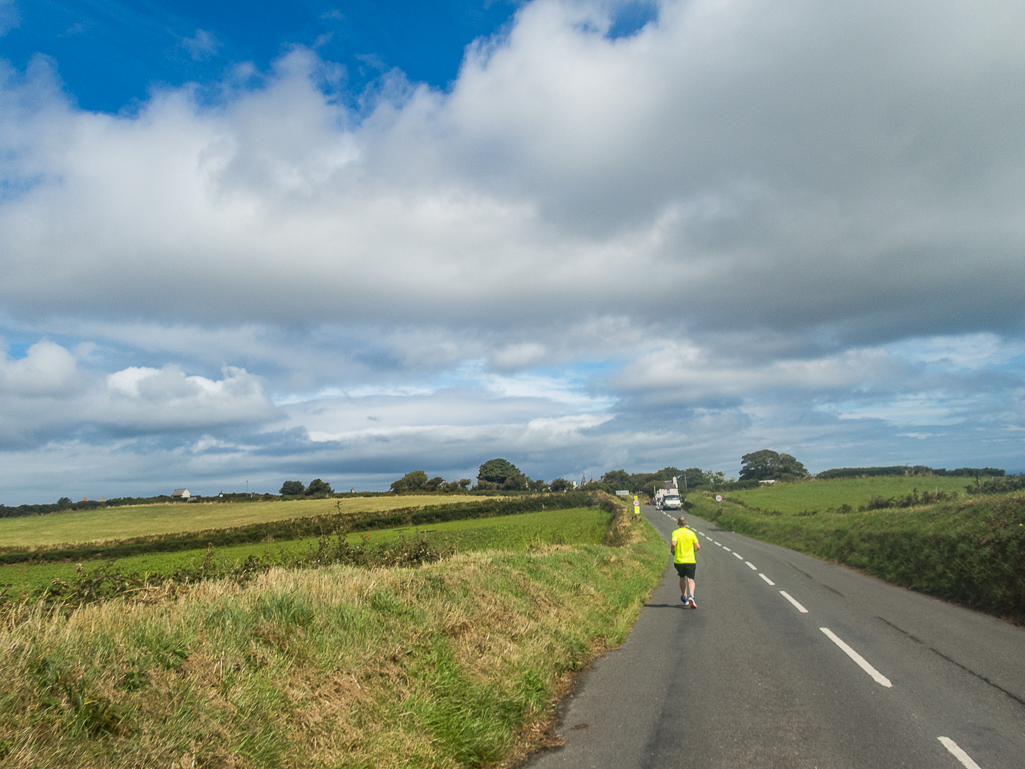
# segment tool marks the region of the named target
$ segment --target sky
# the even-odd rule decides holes
[[[767,448],[792,454],[810,470],[899,464],[1025,470],[1025,5],[1015,0],[825,3],[806,0],[585,0],[248,3],[133,0],[0,0],[0,504],[220,491],[276,492],[284,480],[323,478],[337,489],[381,490],[412,469],[458,481],[495,456],[506,458],[535,479],[598,477],[605,471],[697,467],[737,476],[743,454]]]

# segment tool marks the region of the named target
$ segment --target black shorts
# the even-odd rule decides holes
[[[696,563],[674,563],[674,565],[678,574],[681,578],[686,577],[693,579],[695,578],[696,568]]]

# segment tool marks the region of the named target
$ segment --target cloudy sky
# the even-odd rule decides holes
[[[1019,1],[599,0],[392,2],[311,0],[238,4],[220,1],[0,0],[0,502],[11,504],[171,492],[276,491],[283,480],[321,477],[340,489],[381,489],[413,468],[451,479],[475,476],[479,463],[501,455],[537,479],[696,466],[738,474],[741,454],[765,448],[793,454],[814,472],[841,466],[912,464],[1025,468],[1025,5]]]

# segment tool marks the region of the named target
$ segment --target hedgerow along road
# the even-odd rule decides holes
[[[565,704],[558,732],[565,745],[536,755],[525,764],[531,769],[702,767],[708,769],[767,768],[866,769],[904,767],[912,769],[1002,769],[1025,766],[1025,629],[881,582],[856,572],[725,530],[688,514],[688,524],[699,534],[696,609],[684,609],[667,548],[667,571],[626,642],[583,673],[574,694]],[[667,541],[678,516],[645,506],[643,513]]]

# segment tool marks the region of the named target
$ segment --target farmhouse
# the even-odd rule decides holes
[[[188,501],[191,496],[187,488],[182,488],[180,489],[176,489],[173,491],[171,496],[172,500],[181,501]]]

